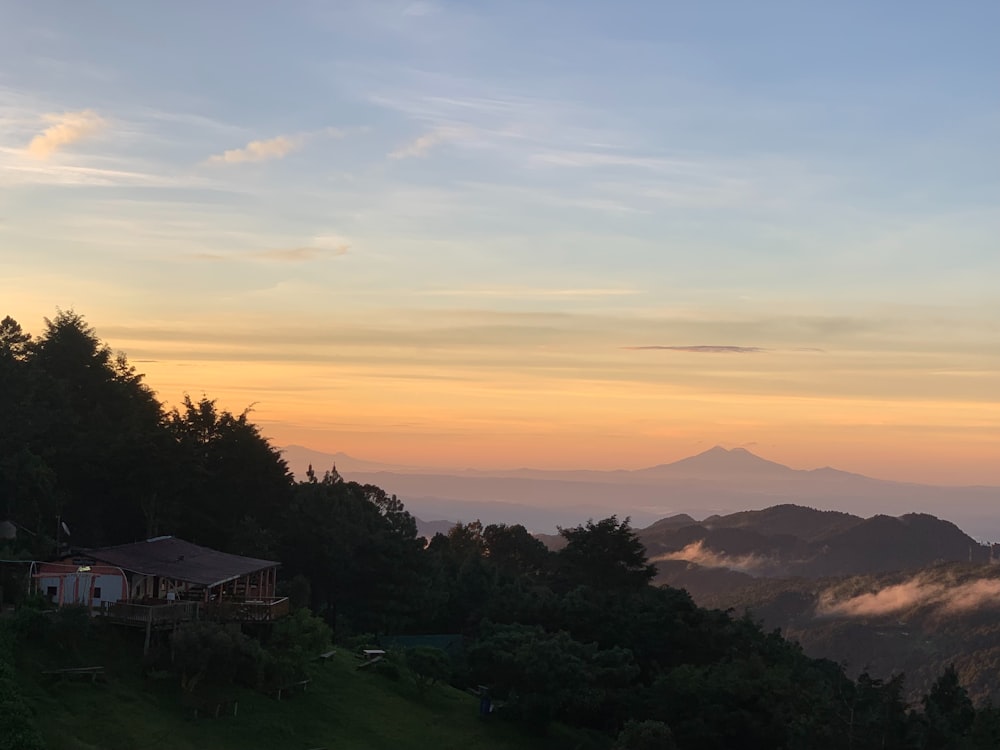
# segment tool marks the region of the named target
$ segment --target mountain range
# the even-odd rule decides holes
[[[776,507],[707,518],[699,522],[687,516],[671,516],[637,532],[657,567],[656,583],[685,589],[700,606],[743,613],[798,642],[808,654],[842,663],[854,677],[865,671],[878,680],[905,673],[907,698],[917,699],[946,666],[956,665],[962,682],[976,701],[1000,699],[994,676],[1000,664],[1000,572],[996,547],[979,544],[950,522],[923,514],[863,517],[790,505]]]
[[[695,567],[727,570],[740,575],[732,579],[742,584],[747,575],[770,578],[814,578],[911,570],[945,562],[989,563],[994,555],[991,547],[977,542],[954,524],[928,514],[878,515],[866,518],[836,511],[822,511],[794,505],[784,505],[708,518],[698,523],[686,515],[668,517],[637,532],[650,558],[658,564],[661,581],[697,591],[699,586],[687,580]],[[723,577],[717,575],[714,585],[717,589]]]
[[[634,527],[646,527],[667,516],[688,515],[692,520],[779,505],[798,505],[867,517],[875,513],[896,516],[909,513],[946,515],[976,540],[1000,539],[1000,487],[927,485],[876,479],[828,467],[802,471],[771,461],[742,448],[727,449],[719,446],[678,461],[635,470],[551,470],[531,469],[495,470],[427,468],[363,461],[342,453],[330,454],[292,445],[281,449],[292,472],[301,479],[310,463],[319,475],[333,466],[348,480],[375,484],[400,497],[412,514],[427,520],[469,521],[478,519],[486,523],[521,523],[534,532],[551,533],[559,526],[571,526],[613,514],[630,518]]]
[[[854,677],[865,671],[878,680],[904,673],[907,698],[916,700],[948,665],[955,665],[963,684],[977,702],[1000,699],[994,675],[1000,664],[1000,568],[996,546],[981,545],[950,522],[925,514],[859,516],[792,505],[785,505],[696,520],[685,514],[665,518],[636,532],[657,567],[656,583],[686,589],[700,606],[749,613],[752,618],[798,642],[808,654],[842,663]]]

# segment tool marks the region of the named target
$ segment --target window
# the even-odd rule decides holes
[[[93,598],[96,599],[100,599],[101,597],[101,587],[97,586],[95,586],[93,590]]]
[[[47,597],[52,601],[56,601],[58,596],[58,586],[47,586]]]

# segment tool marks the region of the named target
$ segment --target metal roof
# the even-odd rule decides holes
[[[197,545],[171,536],[165,536],[134,543],[88,550],[86,554],[96,560],[114,565],[128,571],[148,575],[153,575],[210,587],[253,573],[278,566],[280,562],[252,558],[226,553]]]

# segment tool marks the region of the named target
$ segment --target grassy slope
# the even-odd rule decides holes
[[[50,750],[306,750],[313,748],[389,749],[432,748],[443,750],[499,750],[518,748],[556,748],[563,744],[557,736],[542,738],[524,736],[516,727],[494,719],[480,720],[477,698],[447,686],[434,686],[421,698],[412,683],[356,669],[359,660],[341,650],[328,662],[313,665],[308,690],[280,702],[251,691],[233,689],[227,693],[239,700],[238,717],[193,720],[191,711],[183,708],[175,677],[151,680],[142,676],[137,656],[141,649],[134,635],[116,630],[97,640],[96,652],[89,659],[30,649],[19,655],[19,672],[23,693],[39,719],[39,725]],[[40,674],[44,668],[104,664],[109,676],[102,682],[53,680]],[[579,735],[571,745],[581,747]]]

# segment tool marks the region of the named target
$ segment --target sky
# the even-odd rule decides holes
[[[716,445],[739,446],[800,469],[827,465],[886,478],[953,484],[1000,483],[1000,50],[997,2],[741,2],[429,1],[148,3],[0,2],[0,311],[37,335],[58,309],[80,312],[113,349],[124,351],[167,406],[204,394],[235,413],[253,404],[253,418],[276,445],[296,444],[387,462],[442,466],[635,468],[674,460]]]

